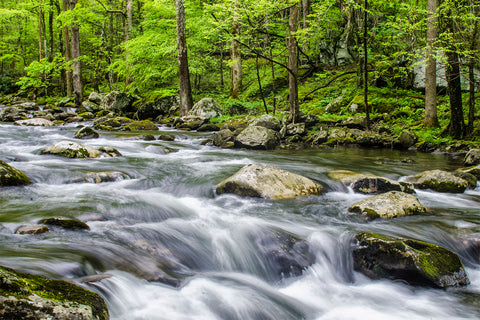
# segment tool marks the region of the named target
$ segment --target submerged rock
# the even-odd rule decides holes
[[[442,247],[421,241],[412,239],[395,238],[371,233],[358,233],[355,238],[357,242],[353,252],[354,269],[373,279],[380,279],[382,278],[403,280],[412,285],[420,285],[441,288],[467,286],[469,282],[462,263],[456,254]]]
[[[259,163],[245,166],[232,176],[224,180],[218,184],[216,190],[218,194],[231,193],[241,196],[258,197],[270,199],[275,199],[290,198],[303,195],[318,195],[325,191],[320,185],[305,177],[275,167],[265,164]]]
[[[90,228],[87,224],[79,220],[75,219],[70,219],[59,217],[56,217],[52,218],[48,218],[40,220],[39,223],[42,224],[49,225],[58,226],[65,229],[72,230],[79,230],[77,229],[89,230]]]
[[[43,225],[33,225],[31,226],[25,226],[19,227],[16,231],[16,233],[24,235],[25,234],[41,234],[49,231],[48,227]]]
[[[0,160],[0,186],[21,186],[30,184],[31,180],[21,171]]]
[[[336,170],[328,173],[328,176],[335,180],[339,180],[344,184],[351,187],[356,192],[367,194],[378,194],[393,191],[400,191],[408,193],[412,193],[414,192],[412,183],[399,182],[391,179],[374,175],[357,173],[349,170]]]
[[[468,185],[467,181],[448,172],[440,170],[429,170],[410,177],[407,177],[406,181],[413,183],[416,188],[423,189],[430,189],[438,192],[461,193],[467,189]]]
[[[109,319],[108,309],[105,302],[100,295],[68,282],[60,280],[51,280],[44,277],[16,271],[12,269],[0,266],[0,314],[2,319],[45,319],[68,320],[74,319],[91,320],[105,320]]]
[[[42,150],[40,154],[51,154],[65,157],[70,158],[96,158],[102,156],[112,157],[121,155],[119,151],[112,147],[101,147],[98,149],[90,146],[84,145],[74,142],[65,140],[57,143]]]
[[[127,179],[128,175],[124,173],[116,171],[112,171],[108,172],[87,172],[83,177],[83,181],[90,183],[98,183],[111,182],[115,182]]]
[[[376,195],[358,202],[349,207],[348,211],[364,215],[371,219],[381,218],[386,219],[404,216],[407,215],[412,215],[425,213],[427,210],[418,200],[415,196],[403,192],[393,191],[377,195]]]
[[[83,127],[76,132],[74,136],[79,139],[95,139],[99,137],[99,133],[90,127]]]
[[[279,144],[280,140],[279,133],[273,130],[264,127],[258,126],[249,126],[241,132],[236,138],[235,147],[242,148],[252,149],[269,150],[274,149]]]
[[[30,119],[18,120],[14,122],[15,125],[26,126],[42,126],[49,127],[54,126],[54,123],[52,121],[42,118],[32,118]]]

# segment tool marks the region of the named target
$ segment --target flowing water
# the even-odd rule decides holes
[[[387,220],[367,221],[347,211],[350,204],[367,197],[355,193],[327,177],[330,170],[345,169],[381,175],[396,179],[430,169],[452,170],[462,165],[460,159],[442,155],[350,148],[319,149],[296,151],[267,151],[224,150],[200,144],[207,135],[193,132],[183,132],[162,128],[165,133],[177,136],[174,142],[144,141],[126,134],[105,133],[98,139],[80,142],[95,146],[113,145],[122,153],[122,157],[79,160],[39,154],[42,148],[64,139],[74,140],[75,126],[48,128],[14,126],[3,124],[0,128],[0,158],[26,173],[35,183],[25,187],[1,188],[0,193],[0,264],[29,272],[76,281],[86,276],[108,274],[107,278],[83,286],[99,293],[105,298],[112,319],[209,319],[444,319],[480,319],[480,267],[478,256],[467,249],[462,240],[480,232],[480,188],[459,195],[417,190],[417,198],[430,209],[428,214]],[[443,290],[413,287],[399,281],[371,280],[352,270],[351,239],[359,231],[372,231],[395,236],[407,236],[441,245],[460,254],[471,283],[467,288]],[[276,201],[215,194],[215,185],[248,163],[264,162],[308,177],[326,187],[328,192],[323,195]],[[278,229],[306,240],[316,261],[299,276],[280,276],[265,253],[262,237],[272,237]],[[20,235],[15,233],[19,226],[36,224],[40,219],[59,216],[79,219],[89,224],[89,231],[75,231],[52,227],[50,232],[38,235]],[[97,184],[79,182],[83,174],[90,171],[119,171],[129,175],[128,179]],[[175,151],[166,154],[165,146]]]

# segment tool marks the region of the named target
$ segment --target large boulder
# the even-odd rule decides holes
[[[250,125],[263,127],[276,131],[280,131],[282,124],[280,120],[271,115],[266,114],[253,121],[254,122]]]
[[[194,105],[187,115],[194,116],[202,117],[206,119],[209,119],[223,115],[222,114],[222,108],[218,102],[211,98],[203,98]]]
[[[161,96],[153,94],[143,100],[140,104],[136,113],[136,117],[140,120],[155,119],[160,116],[169,115],[171,109],[179,106],[179,96]]]
[[[26,126],[42,126],[49,127],[54,125],[54,123],[53,122],[43,118],[29,118],[31,119],[18,120],[14,122],[15,125]]]
[[[474,176],[478,179],[480,179],[480,165],[476,165],[468,168],[458,170],[461,172],[470,174]]]
[[[27,117],[27,113],[26,113],[24,108],[16,106],[5,106],[7,107],[3,107],[0,111],[0,121],[5,122],[12,122],[23,119]]]
[[[246,165],[232,176],[224,180],[218,184],[216,190],[218,194],[231,193],[241,196],[258,197],[272,199],[292,198],[297,196],[306,195],[316,195],[320,194],[325,190],[319,185],[305,177],[262,163]]]
[[[223,129],[218,132],[214,133],[212,137],[213,141],[213,144],[218,147],[225,148],[232,148],[234,145],[234,135],[232,131],[228,129]]]
[[[0,186],[18,186],[27,185],[31,183],[31,181],[24,173],[17,169],[0,160]]]
[[[480,164],[480,149],[471,149],[466,155],[464,159],[464,164],[467,166],[471,166]]]
[[[2,319],[45,319],[68,320],[72,319],[95,320],[109,319],[108,309],[105,302],[100,295],[68,282],[60,280],[52,280],[39,276],[16,271],[6,267],[0,267],[0,314]]]
[[[121,129],[128,131],[141,131],[139,130],[148,131],[158,131],[159,129],[152,121],[148,120],[141,120],[139,121],[134,121],[122,127],[124,128]]]
[[[393,191],[376,195],[360,201],[352,205],[348,209],[348,211],[361,214],[371,219],[381,218],[386,219],[398,217],[425,213],[427,210],[418,200],[415,196],[403,192]]]
[[[116,117],[112,118],[106,117],[102,117],[96,120],[95,121],[93,127],[96,129],[109,131],[116,130],[120,130],[125,126],[133,122],[134,121],[126,117]]]
[[[264,127],[258,126],[249,126],[241,132],[237,137],[235,143],[235,147],[241,148],[254,149],[267,150],[274,149],[279,144],[280,140],[279,133],[273,130]]]
[[[464,192],[467,188],[469,184],[466,180],[456,176],[452,173],[440,170],[428,170],[413,176],[407,177],[405,181],[412,183],[416,188],[423,189],[430,189],[439,192],[460,193]]]
[[[109,150],[112,148],[101,148],[97,149],[93,147],[85,145],[80,144],[72,141],[68,141],[64,140],[54,144],[42,150],[40,154],[51,154],[65,157],[70,158],[96,158],[102,156],[106,156],[110,157],[114,154],[117,155],[114,151],[116,150]],[[117,150],[118,155],[119,154]]]
[[[417,285],[441,288],[465,286],[469,284],[463,265],[458,256],[454,253],[442,247],[421,241],[412,239],[395,238],[377,234],[364,232],[356,235],[356,245],[353,252],[354,269],[373,279],[378,279],[385,278],[395,280],[397,279],[405,281],[412,285]]]
[[[400,182],[384,177],[368,174],[357,173],[349,170],[336,170],[328,173],[328,176],[336,180],[340,181],[347,186],[351,187],[355,192],[367,194],[378,194],[393,191],[400,191],[410,193],[414,193],[413,185],[405,182]]]
[[[88,102],[89,101],[97,105],[100,105],[102,102],[104,98],[105,100],[105,96],[106,95],[95,92],[91,92],[88,98]]]
[[[103,98],[100,107],[105,110],[114,112],[120,114],[125,114],[134,111],[132,105],[137,99],[125,92],[112,91]]]

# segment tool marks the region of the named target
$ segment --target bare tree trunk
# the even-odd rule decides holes
[[[297,41],[295,37],[295,33],[297,32],[299,20],[299,14],[298,3],[290,8],[289,25],[289,30],[288,49],[289,53],[288,66],[290,70],[289,75],[289,115],[288,120],[294,124],[298,118],[299,114],[298,85],[298,45]]]
[[[71,40],[73,67],[73,72],[72,76],[73,84],[73,89],[75,104],[77,108],[81,106],[82,102],[82,85],[81,72],[80,49],[80,41],[79,28],[75,21],[71,27]],[[78,0],[70,0],[69,5],[69,10],[74,10]]]
[[[233,37],[231,47],[232,71],[232,77],[231,98],[238,99],[242,86],[242,66],[241,47],[236,38],[238,38],[240,34],[240,28],[238,22],[238,3],[239,2],[235,1],[234,16],[232,24],[232,35]]]
[[[223,49],[224,51],[224,45],[223,41],[220,41],[219,44],[220,57],[219,60],[219,66],[220,82],[220,86],[223,87],[224,87],[224,81],[223,66],[224,54]]]
[[[474,129],[475,111],[475,58],[471,57],[468,65],[469,71],[469,108],[467,130],[467,134],[470,135],[472,134]],[[470,48],[472,52],[476,50],[478,46],[478,42],[479,26],[478,20],[475,20],[471,43]],[[478,16],[478,9],[475,9],[473,1],[471,1],[472,13],[476,16]]]
[[[304,29],[309,27],[309,23],[308,22],[309,18],[308,17],[311,12],[311,0],[302,0],[302,9],[303,27]]]
[[[53,7],[54,5],[53,0],[50,1],[51,8],[49,13],[49,17],[48,21],[49,25],[49,43],[48,54],[48,58],[50,62],[53,61],[54,44],[54,40],[53,21],[54,14]]]
[[[125,41],[126,41],[130,40],[132,31],[133,13],[133,0],[127,0],[126,5],[126,14],[125,35]],[[127,61],[127,72],[125,82],[125,86],[128,87],[128,86],[132,81],[130,74],[130,65],[128,62],[129,57],[128,52],[125,57]]]
[[[39,61],[41,60],[43,56],[42,49],[42,15],[43,17],[42,10],[42,0],[39,0],[38,13],[38,47]]]
[[[368,15],[367,10],[368,4],[368,0],[364,0],[364,7],[363,30],[363,34],[364,56],[364,65],[363,69],[364,75],[364,99],[366,118],[366,126],[368,130],[370,126],[369,106],[368,103],[368,42],[367,44],[368,38],[368,34],[367,19]]]
[[[256,65],[256,70],[257,80],[259,87],[260,94],[264,105],[264,109],[266,114],[268,114],[268,108],[265,100],[264,93],[262,86],[262,84],[260,75],[259,64],[258,62],[259,56],[257,52],[255,63]]]
[[[180,99],[180,115],[186,115],[188,111],[192,108],[193,104],[193,100],[191,90],[190,77],[188,64],[188,60],[186,40],[186,26],[185,15],[184,0],[176,0],[176,18],[177,24],[176,28],[177,32],[177,50],[178,54],[179,76],[179,83],[180,87],[179,91]]]
[[[65,58],[66,62],[72,61],[71,60],[71,47],[69,34],[69,30],[67,26],[66,25],[63,29],[64,42],[65,48]],[[72,96],[72,75],[71,71],[68,68],[66,71],[66,93],[68,97]],[[65,13],[68,9],[68,0],[62,0],[62,9]]]
[[[458,139],[463,138],[465,130],[464,118],[463,114],[462,101],[461,82],[460,75],[460,66],[459,57],[457,52],[448,50],[446,53],[447,59],[446,75],[450,105],[450,135],[454,138]]]
[[[438,125],[437,107],[436,76],[435,42],[437,35],[437,17],[436,13],[438,0],[428,0],[427,7],[428,12],[427,25],[427,32],[426,39],[427,43],[425,75],[425,114],[424,125],[428,127],[437,127]]]

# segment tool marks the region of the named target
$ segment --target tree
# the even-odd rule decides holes
[[[186,22],[185,15],[184,0],[176,0],[176,19],[177,23],[176,27],[177,33],[177,52],[178,56],[179,78],[179,83],[180,87],[179,91],[180,101],[180,114],[185,115],[192,108],[193,104],[192,92],[191,91],[190,76],[188,64],[188,60],[186,38]]]
[[[240,34],[240,27],[238,19],[238,0],[235,0],[234,4],[234,8],[232,24],[232,36],[231,49],[232,71],[232,76],[231,97],[238,100],[239,93],[241,89],[242,85],[242,66],[241,47],[238,41]]]
[[[82,81],[80,53],[80,38],[79,27],[77,23],[76,23],[76,17],[74,22],[71,26],[71,49],[73,64],[73,70],[72,77],[74,98],[75,104],[77,108],[81,106],[82,102],[83,90]],[[74,10],[78,0],[70,0],[69,4],[69,8],[72,12]]]
[[[294,124],[298,118],[299,114],[298,84],[298,54],[297,50],[298,44],[295,33],[297,32],[299,20],[299,11],[298,4],[294,4],[290,9],[288,28],[289,32],[288,43],[288,50],[289,86],[289,115],[288,119]]]
[[[437,17],[436,13],[437,9],[437,0],[428,0],[427,5],[428,16],[427,19],[427,28],[426,39],[427,45],[426,49],[425,86],[425,117],[424,124],[428,127],[438,127],[437,106],[437,88],[436,81],[437,73],[436,68],[435,47],[435,43],[437,35]]]

